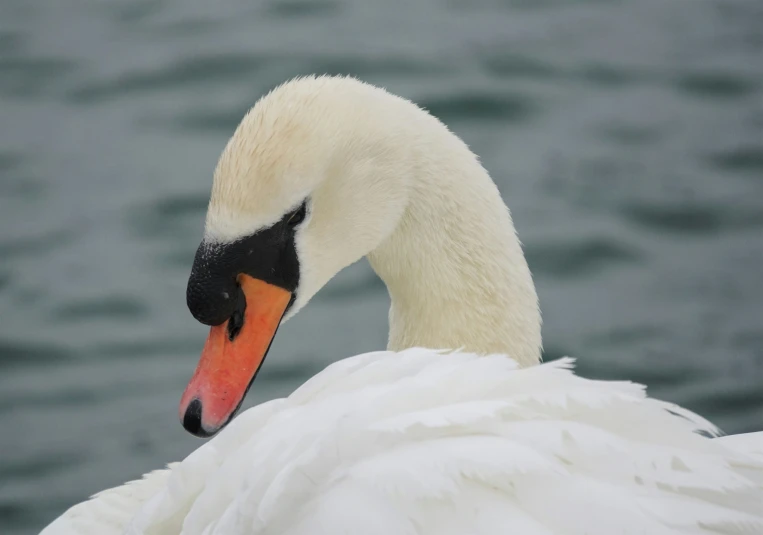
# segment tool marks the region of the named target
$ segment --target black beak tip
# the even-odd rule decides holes
[[[182,423],[183,427],[191,434],[201,438],[206,438],[212,436],[215,432],[208,432],[202,425],[202,413],[203,407],[201,402],[198,398],[194,398],[189,404],[186,410]]]

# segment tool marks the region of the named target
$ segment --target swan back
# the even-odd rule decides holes
[[[739,448],[695,433],[716,433],[714,426],[688,411],[646,397],[642,386],[626,382],[593,381],[574,376],[570,358],[525,369],[503,355],[450,354],[415,348],[399,353],[379,352],[360,355],[331,365],[284,400],[276,400],[245,412],[220,434],[162,476],[154,495],[132,513],[127,534],[240,535],[270,534],[311,535],[350,533],[417,535],[446,535],[510,533],[564,535],[760,533],[763,527],[761,507],[763,460],[748,442]],[[53,529],[43,535],[61,535]]]

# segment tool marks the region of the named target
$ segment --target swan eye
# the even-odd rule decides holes
[[[304,221],[306,217],[306,201],[301,204],[299,208],[292,213],[289,217],[287,223],[292,229]]]

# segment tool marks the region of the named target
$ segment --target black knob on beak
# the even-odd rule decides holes
[[[237,272],[225,253],[224,246],[211,246],[202,242],[196,253],[188,283],[186,295],[188,308],[196,320],[204,324],[212,326],[221,324],[229,318],[237,308],[240,290],[236,281]]]

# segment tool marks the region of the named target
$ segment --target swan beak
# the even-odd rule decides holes
[[[181,399],[179,415],[184,428],[192,434],[201,437],[212,436],[225,426],[237,411],[263,362],[283,316],[293,296],[289,291],[246,275],[240,274],[238,280],[246,302],[243,315],[243,325],[233,317],[221,324],[211,328],[196,369]],[[237,322],[237,329],[228,326],[232,321]]]

